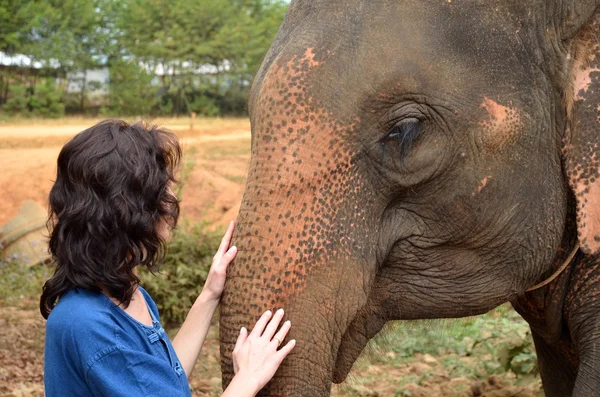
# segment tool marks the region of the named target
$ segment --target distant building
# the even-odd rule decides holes
[[[16,54],[10,55],[0,52],[0,70],[9,71],[18,75],[54,76],[59,77],[64,75],[64,72],[60,71],[58,61],[50,61],[50,64],[45,66],[40,62],[34,61],[28,56],[20,54]]]
[[[0,70],[8,71],[17,75],[26,76],[55,77],[58,85],[66,84],[66,92],[75,94],[81,92],[84,85],[88,96],[94,98],[108,95],[109,71],[108,67],[88,70],[84,72],[70,72],[66,73],[60,69],[60,62],[51,59],[48,66],[38,61],[34,61],[28,56],[21,54],[16,54],[10,55],[0,52]]]
[[[85,87],[86,98],[97,105],[101,104],[109,93],[110,71],[108,67],[103,67],[77,72],[66,72],[61,70],[59,60],[51,60],[46,64],[34,60],[29,56],[21,54],[15,54],[9,55],[0,51],[0,71],[4,70],[20,76],[54,77],[57,84],[63,87],[67,93],[75,95],[80,94]],[[152,85],[161,86],[164,79],[174,75],[187,75],[201,77],[206,84],[217,84],[219,75],[231,71],[231,63],[227,61],[218,66],[207,64],[191,68],[192,64],[184,61],[177,69],[170,65],[159,64],[152,68],[149,64],[140,63],[140,67],[154,74]],[[8,87],[11,83],[9,78],[8,82],[2,80],[2,76],[0,74],[0,104],[6,101],[8,93]],[[225,80],[222,84],[226,87],[229,81]],[[243,84],[250,86],[250,80]]]
[[[108,88],[110,76],[109,69],[108,67],[87,70],[83,72],[67,73],[66,77],[67,83],[67,93],[78,93],[82,91],[82,87],[85,85],[86,90],[91,97],[108,95]]]

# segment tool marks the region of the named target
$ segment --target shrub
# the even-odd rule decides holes
[[[209,271],[213,257],[218,247],[221,237],[219,233],[207,231],[204,224],[192,226],[185,224],[174,232],[168,246],[167,254],[159,272],[154,274],[142,268],[138,275],[141,280],[141,284],[149,293],[156,302],[160,312],[162,324],[181,324],[195,300],[201,291]]]
[[[54,118],[58,118],[63,116],[65,112],[65,105],[62,101],[62,93],[61,91],[52,80],[46,80],[36,86],[34,95],[31,96],[29,103],[30,111],[31,115],[38,117]]]
[[[120,60],[115,60],[110,67],[109,96],[109,105],[103,109],[103,113],[124,116],[147,115],[157,103],[157,88],[152,85],[152,81],[154,76],[143,69],[134,61]]]
[[[16,84],[14,84],[9,87],[9,98],[6,103],[2,106],[2,110],[10,115],[25,114],[28,112],[28,105],[29,99],[27,89],[25,86]]]
[[[52,275],[54,269],[49,266],[43,265],[28,266],[20,254],[5,255],[0,244],[0,273],[3,275],[0,278],[0,307],[5,305],[16,306],[23,308],[38,308],[39,297],[43,283]]]
[[[207,96],[203,95],[198,95],[190,105],[190,109],[196,113],[201,116],[211,117],[215,117],[220,115],[220,109],[217,104],[215,100]]]
[[[14,84],[10,86],[10,91],[9,100],[3,105],[2,110],[6,112],[10,115],[16,115],[52,118],[58,118],[63,116],[65,111],[65,105],[62,101],[62,93],[61,89],[57,87],[53,80],[47,79],[33,87],[28,88],[20,84]]]

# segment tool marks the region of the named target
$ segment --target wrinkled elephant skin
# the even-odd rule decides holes
[[[252,324],[267,309],[285,308],[297,345],[261,396],[329,396],[332,382],[342,382],[366,344],[390,320],[476,316],[509,300],[532,327],[546,396],[600,396],[600,15],[598,1],[436,0],[294,0],[278,35],[253,84],[249,104],[252,127],[252,152],[246,189],[234,238],[239,254],[230,268],[221,311],[221,349],[224,386],[233,376],[231,352],[240,328]],[[549,284],[529,293],[527,289],[552,275],[578,243],[581,248],[566,270]]]

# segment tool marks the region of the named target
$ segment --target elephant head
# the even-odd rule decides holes
[[[264,310],[284,307],[293,325],[291,335],[298,343],[262,396],[328,396],[332,382],[341,382],[368,341],[390,320],[473,316],[523,296],[527,288],[546,278],[567,256],[578,240],[588,256],[600,250],[600,178],[598,174],[598,66],[598,1],[436,0],[294,0],[276,39],[253,84],[249,105],[252,128],[252,156],[235,238],[240,253],[230,268],[221,311],[221,352],[225,386],[232,377],[231,351],[240,328],[254,323]]]

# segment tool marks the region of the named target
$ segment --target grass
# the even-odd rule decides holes
[[[248,156],[248,161],[251,150],[249,140],[245,139],[240,139],[240,140],[221,142],[214,142],[209,145],[204,145],[199,152],[203,159],[214,161],[225,160],[241,156]]]
[[[103,118],[68,117],[57,119],[5,118],[0,114],[0,149],[40,148],[61,146],[78,132],[105,119]],[[215,136],[241,133],[250,131],[250,123],[248,118],[199,118],[195,120],[194,129],[190,129],[190,118],[157,118],[150,121],[154,123],[172,130],[181,138],[196,138],[204,136]],[[124,117],[127,122],[135,122],[136,118]],[[44,131],[44,127],[49,129]],[[187,144],[183,142],[183,147]]]
[[[38,301],[44,281],[51,276],[53,271],[49,266],[43,265],[38,265],[30,267],[21,263],[17,255],[10,258],[0,259],[0,273],[3,275],[0,278],[0,307],[13,306],[23,309],[29,309],[37,307]]]
[[[481,316],[455,320],[437,320],[414,322],[391,322],[383,333],[372,341],[371,349],[376,352],[387,351],[395,353],[394,355],[371,355],[371,362],[391,363],[405,361],[410,362],[416,354],[428,354],[445,358],[444,364],[450,371],[451,377],[468,376],[483,377],[512,370],[517,376],[537,373],[536,357],[527,323],[507,304]],[[481,361],[478,366],[466,367],[460,357],[494,357],[489,361]],[[520,365],[527,359],[533,366]]]
[[[463,381],[449,383],[442,395],[464,396],[474,381],[484,381],[494,376],[514,385],[535,388],[539,387],[539,380],[536,356],[528,325],[507,303],[482,316],[453,320],[401,321],[389,323],[380,334],[371,340],[364,353],[355,364],[351,376],[351,380],[340,386],[337,395],[344,396],[366,396],[365,391],[371,389],[381,383],[390,383],[393,387],[395,396],[410,396],[406,386],[411,385],[426,387],[444,378]]]

